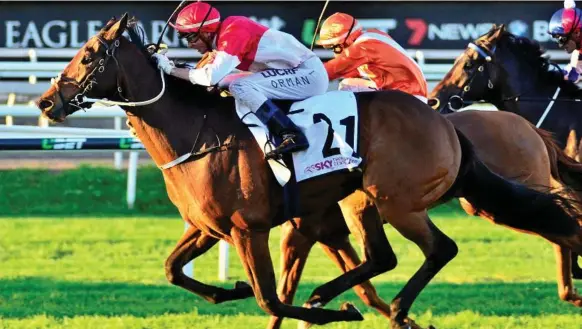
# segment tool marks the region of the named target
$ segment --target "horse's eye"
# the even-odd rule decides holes
[[[92,62],[92,58],[93,54],[92,52],[86,51],[82,60],[81,61],[82,64],[85,65],[86,65]]]
[[[465,63],[464,67],[467,69],[471,69],[473,66],[472,62],[469,61]]]

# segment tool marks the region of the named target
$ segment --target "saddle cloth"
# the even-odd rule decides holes
[[[292,155],[295,178],[297,182],[307,180],[322,175],[340,170],[352,170],[358,167],[362,160],[357,153],[359,132],[358,125],[358,113],[356,99],[353,92],[343,91],[331,91],[321,95],[315,96],[292,104],[289,111],[289,118],[305,133],[310,145],[307,150],[296,152]],[[247,108],[236,101],[236,110],[238,115],[249,128],[264,153],[268,152],[275,146],[266,126]],[[291,171],[282,160],[268,160],[269,164],[279,184],[284,187],[291,177]]]

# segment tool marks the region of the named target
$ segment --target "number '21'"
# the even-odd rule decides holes
[[[314,124],[324,121],[328,124],[328,129],[326,139],[322,151],[323,157],[325,158],[340,154],[340,150],[337,146],[332,148],[334,130],[330,119],[326,115],[322,113],[317,113],[313,115],[313,120]],[[340,119],[340,124],[346,127],[346,138],[345,142],[355,151],[354,145],[355,117],[353,116],[349,116],[341,120]]]

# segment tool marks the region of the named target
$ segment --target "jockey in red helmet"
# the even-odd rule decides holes
[[[242,105],[251,110],[271,131],[282,139],[281,144],[266,155],[266,159],[277,158],[284,153],[305,150],[309,145],[304,133],[269,99],[284,99],[299,100],[325,93],[328,88],[329,83],[326,71],[320,59],[311,51],[290,34],[267,28],[246,17],[238,16],[231,16],[222,20],[217,9],[207,3],[198,1],[189,5],[180,11],[175,23],[170,25],[177,30],[180,37],[186,39],[189,47],[203,53],[214,51],[213,58],[205,65],[194,69],[174,67],[173,63],[164,55],[154,54],[158,62],[158,67],[168,74],[190,81],[194,84],[206,86],[223,85],[225,81],[230,80],[229,89],[238,105]],[[229,75],[229,79],[223,79],[236,68],[248,74]]]
[[[578,64],[579,56],[579,52],[582,47],[582,10],[576,8],[574,0],[564,0],[564,8],[557,11],[551,17],[549,25],[549,33],[556,41],[561,49],[565,50],[572,55],[572,59],[564,72],[565,78],[574,82],[577,82],[582,71],[582,65]]]

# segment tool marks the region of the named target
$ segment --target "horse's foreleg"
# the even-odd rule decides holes
[[[254,295],[251,287],[247,284],[243,282],[237,282],[234,289],[226,289],[205,284],[186,276],[183,272],[182,268],[189,262],[207,251],[218,242],[218,239],[212,237],[204,233],[194,226],[190,226],[188,230],[184,233],[169,257],[167,258],[165,268],[168,281],[189,291],[200,296],[206,300],[214,304],[226,301],[248,298]]]
[[[344,273],[355,268],[361,264],[358,254],[351,244],[347,236],[339,240],[331,246],[321,244],[321,246],[329,258],[333,260]],[[379,297],[376,290],[370,281],[366,281],[353,288],[356,293],[365,304],[373,308],[386,317],[390,318],[390,306]]]
[[[569,250],[558,245],[554,244],[554,247],[556,258],[557,282],[558,286],[558,294],[561,300],[568,302],[579,307],[582,307],[582,297],[576,293],[571,277],[572,265],[572,255],[577,256]]]
[[[310,251],[315,241],[307,237],[294,228],[291,222],[288,221],[281,226],[281,241],[280,245],[281,253],[281,274],[279,280],[278,289],[279,300],[285,304],[292,304],[300,279],[303,270]],[[272,316],[267,327],[269,329],[277,329],[281,326],[283,318]]]
[[[320,245],[326,254],[340,269],[344,273],[356,268],[361,262],[357,253],[351,244],[348,235],[344,237],[340,237],[329,245],[322,243]],[[387,318],[390,318],[390,305],[383,301],[378,295],[376,290],[370,281],[365,281],[353,287],[354,290],[360,299],[368,306],[372,307]],[[311,324],[303,322],[297,328],[306,329],[312,326]],[[308,302],[305,306],[309,306]]]
[[[312,309],[293,306],[281,303],[277,296],[274,272],[268,243],[269,231],[252,231],[233,228],[231,231],[231,236],[237,250],[239,256],[254,290],[258,305],[269,314],[280,317],[289,317],[317,324],[324,324],[337,321],[356,321],[363,320],[362,315],[352,306],[348,306],[347,309],[339,311],[320,309]]]
[[[364,245],[365,255],[365,261],[361,263],[354,261],[352,267],[343,274],[335,279],[322,285],[314,290],[306,304],[307,306],[318,307],[326,304],[334,298],[351,288],[367,281],[377,275],[390,270],[396,267],[397,263],[396,257],[387,239],[383,229],[382,222],[375,207],[366,205],[372,201],[355,194],[342,201],[342,210],[350,231]],[[344,249],[348,246],[343,245]]]

